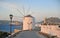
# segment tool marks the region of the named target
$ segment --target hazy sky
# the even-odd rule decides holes
[[[14,18],[13,18],[14,20],[20,20],[21,18],[20,17],[23,17],[23,15],[20,12],[22,12],[25,15],[31,14],[32,16],[34,16],[36,19],[38,21],[44,18],[44,17],[60,17],[59,13],[60,14],[60,1],[59,0],[0,0],[0,19],[2,19],[2,20],[7,20],[8,19],[9,20],[9,14],[13,14],[14,15]],[[16,10],[19,9],[19,11]],[[17,17],[15,17],[16,15]],[[21,11],[19,12],[19,11]],[[21,16],[19,17],[19,16]],[[17,19],[16,18],[17,18]]]

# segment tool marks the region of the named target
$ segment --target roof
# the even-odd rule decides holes
[[[27,17],[32,17],[34,16],[28,15],[24,16]]]

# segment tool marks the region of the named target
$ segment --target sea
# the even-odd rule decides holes
[[[6,32],[10,32],[10,24],[0,24],[0,31]],[[11,31],[14,32],[14,29],[18,29],[21,30],[22,28],[22,26],[20,25],[11,25]]]

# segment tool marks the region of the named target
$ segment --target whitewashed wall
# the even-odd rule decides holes
[[[60,38],[60,27],[59,29],[58,25],[40,25],[41,27],[41,32],[43,32],[49,34],[56,35]]]
[[[23,22],[23,30],[28,30],[33,29],[33,27],[35,24],[34,20],[35,22],[34,17],[24,17]]]

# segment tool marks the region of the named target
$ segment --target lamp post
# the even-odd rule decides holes
[[[13,16],[12,14],[8,15],[10,16],[10,35],[12,32],[12,27],[11,29],[12,23],[11,25]]]

